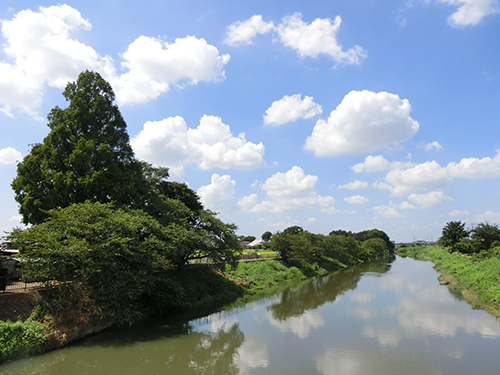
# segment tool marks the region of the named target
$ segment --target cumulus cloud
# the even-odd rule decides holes
[[[98,71],[114,86],[119,104],[128,104],[139,103],[154,99],[160,94],[169,90],[170,85],[196,84],[201,81],[216,81],[224,79],[224,66],[229,60],[229,55],[220,56],[217,48],[208,44],[204,39],[198,39],[192,36],[176,39],[174,43],[169,44],[158,39],[141,36],[131,43],[122,57],[121,67],[126,73],[118,73],[115,61],[109,56],[102,56],[93,48],[79,41],[75,36],[80,30],[89,31],[92,27],[90,22],[82,17],[79,11],[67,4],[47,7],[39,7],[38,11],[24,10],[19,12],[10,20],[1,20],[1,32],[5,41],[3,45],[8,61],[0,61],[0,112],[12,117],[15,109],[37,117],[36,109],[40,106],[46,86],[63,89],[68,82],[75,80],[80,72],[86,69]]]
[[[399,167],[392,170],[386,175],[385,181],[391,185],[391,195],[398,196],[409,194],[419,189],[432,191],[445,189],[451,186],[456,178],[464,178],[474,180],[478,180],[495,178],[500,176],[500,152],[493,158],[485,157],[481,159],[475,158],[463,158],[459,163],[451,162],[445,168],[435,161],[426,162],[421,164],[414,165],[408,168]]]
[[[253,194],[240,198],[238,204],[243,211],[258,212],[277,212],[314,206],[329,206],[335,202],[334,198],[330,196],[324,196],[318,195],[314,189],[319,177],[311,175],[306,175],[301,167],[295,166],[285,173],[279,172],[268,178],[262,186],[262,190],[266,192],[267,196],[272,199],[259,201],[257,194]]]
[[[367,204],[369,201],[370,200],[366,197],[360,195],[356,195],[354,196],[346,197],[345,196],[344,201],[350,204]]]
[[[247,141],[243,132],[236,137],[232,135],[229,126],[223,123],[220,117],[204,115],[201,119],[198,127],[194,129],[188,128],[186,123],[182,117],[171,117],[161,121],[145,123],[140,133],[131,139],[131,144],[138,158],[153,164],[167,166],[173,168],[180,168],[189,164],[197,164],[201,168],[207,170],[213,168],[229,169],[233,168],[247,170],[261,167],[265,164],[263,158],[265,148],[262,143],[256,144]]]
[[[235,188],[236,182],[231,179],[230,175],[225,175],[221,176],[218,174],[213,174],[211,178],[211,184],[204,186],[200,187],[197,192],[200,197],[201,201],[205,207],[212,210],[216,210],[221,208],[227,205],[228,201],[233,197],[235,193]]]
[[[72,38],[72,34],[80,30],[91,30],[91,24],[83,18],[77,10],[67,5],[47,7],[40,7],[38,13],[31,10],[24,10],[17,13],[12,20],[2,20],[1,34],[5,40],[4,46],[4,52],[13,63],[0,62],[0,102],[4,113],[11,115],[12,109],[16,108],[33,115],[41,103],[45,84],[52,87],[63,88],[68,81],[75,79],[79,72],[86,69],[108,70],[108,59],[99,56],[94,49]]]
[[[16,163],[22,161],[23,157],[21,153],[15,149],[11,147],[7,147],[7,148],[0,149],[0,165],[11,165]]]
[[[272,103],[271,107],[267,109],[265,115],[263,116],[264,120],[264,125],[278,126],[289,122],[293,122],[300,118],[308,119],[322,113],[322,107],[318,104],[314,103],[313,98],[306,95],[302,101],[300,94],[290,96],[286,95],[281,99]]]
[[[368,183],[363,181],[355,180],[354,182],[346,183],[348,184],[341,185],[337,188],[342,189],[354,190],[368,188]]]
[[[390,201],[388,206],[376,206],[372,209],[376,212],[377,216],[380,216],[388,218],[400,218],[405,217],[395,209],[397,208],[396,204]]]
[[[431,208],[436,207],[442,204],[447,201],[453,201],[453,198],[445,195],[443,191],[434,191],[424,194],[412,194],[407,197],[409,201],[419,205],[423,208]]]
[[[224,43],[233,46],[245,45],[253,43],[253,38],[258,34],[264,34],[273,30],[274,26],[273,22],[266,23],[262,19],[262,15],[254,15],[249,19],[243,22],[239,21],[229,26]]]
[[[321,55],[326,55],[333,59],[336,64],[359,64],[362,59],[366,58],[367,54],[360,46],[355,46],[345,51],[339,43],[337,37],[342,20],[338,15],[333,22],[329,19],[315,19],[312,23],[307,23],[302,20],[302,14],[297,12],[290,16],[284,17],[281,22],[276,28],[272,22],[267,23],[263,21],[261,15],[254,15],[249,20],[241,22],[237,22],[229,26],[225,41],[225,43],[234,46],[247,44],[251,44],[254,37],[258,34],[262,34],[273,31],[277,34],[279,40],[286,46],[295,50],[302,58],[309,57],[315,58]]]
[[[365,161],[362,163],[358,163],[350,168],[356,173],[367,172],[382,171],[388,169],[390,163],[381,155],[374,156],[370,155],[365,158]]]
[[[170,44],[159,39],[141,36],[130,44],[127,50],[122,56],[122,67],[129,71],[117,77],[113,77],[111,81],[116,89],[118,102],[122,104],[129,104],[142,103],[156,98],[161,94],[169,90],[171,84],[181,85],[186,84],[195,85],[201,81],[211,82],[225,79],[224,66],[229,60],[229,55],[220,55],[217,48],[208,44],[205,40],[190,36],[175,39],[175,42]]]
[[[448,19],[448,24],[454,27],[476,26],[485,16],[497,14],[500,12],[500,5],[498,0],[437,0],[437,1],[450,5],[459,7]]]
[[[395,196],[400,196],[408,194],[418,189],[429,190],[443,189],[453,185],[453,180],[447,172],[445,168],[441,167],[436,161],[432,161],[416,165],[410,168],[404,169],[395,169],[390,171],[386,176],[386,181],[394,187],[391,190],[391,194]]]
[[[338,15],[333,22],[329,19],[322,19],[318,18],[309,24],[303,21],[301,13],[295,13],[282,19],[282,23],[276,29],[279,35],[281,41],[284,45],[293,49],[302,57],[317,57],[321,54],[329,56],[337,63],[354,64],[359,64],[361,60],[366,57],[366,52],[359,46],[355,46],[345,51],[342,50],[342,46],[337,42],[337,36],[342,20]]]
[[[406,201],[400,204],[399,208],[404,210],[409,209],[416,209],[416,206]]]
[[[398,95],[382,92],[377,93],[366,90],[362,91],[352,91],[346,95],[342,101],[330,115],[327,121],[318,120],[311,135],[306,140],[305,149],[313,150],[316,156],[336,156],[344,154],[354,155],[370,151],[409,140],[419,130],[419,123],[410,117],[411,105],[407,99],[400,99]]]

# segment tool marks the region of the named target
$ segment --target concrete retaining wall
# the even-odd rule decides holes
[[[40,296],[36,290],[24,293],[0,293],[0,321],[4,321],[9,320],[13,321],[22,320],[26,320],[31,314],[37,300]]]

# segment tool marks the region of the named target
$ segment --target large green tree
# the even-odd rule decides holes
[[[137,204],[144,192],[141,165],[135,158],[130,145],[125,123],[117,106],[113,104],[115,96],[110,85],[97,72],[85,71],[80,74],[76,82],[68,83],[63,93],[69,104],[64,110],[56,106],[48,115],[49,133],[42,142],[33,146],[29,153],[17,167],[17,175],[12,184],[24,223],[42,223],[47,217],[47,211],[57,207],[66,207],[73,203],[81,203],[89,200],[99,202],[114,202],[119,206],[131,206]]]
[[[453,246],[469,236],[469,232],[465,228],[465,223],[458,221],[451,221],[446,223],[445,227],[442,230],[442,235],[438,242],[445,247]]]
[[[497,224],[479,223],[471,232],[472,243],[477,253],[483,250],[487,250],[491,248],[493,243],[500,240],[500,229]]]

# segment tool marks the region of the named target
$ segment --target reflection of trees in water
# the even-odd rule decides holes
[[[223,326],[216,332],[200,332],[189,334],[189,344],[182,350],[177,350],[169,355],[165,363],[165,370],[169,370],[173,374],[238,374],[239,370],[233,360],[238,349],[244,341],[244,335],[236,322],[230,327]]]
[[[268,307],[275,319],[284,320],[293,316],[300,316],[307,310],[316,308],[328,302],[334,301],[338,296],[356,288],[359,281],[364,274],[382,274],[388,272],[392,266],[386,261],[382,262],[373,262],[337,272],[331,275],[316,279],[306,284],[297,290],[287,289],[281,294],[281,301]]]
[[[152,340],[147,340],[148,333],[135,340],[128,334],[121,340],[116,340],[109,337],[101,341],[94,339],[92,344],[79,345],[32,358],[28,362],[24,361],[13,362],[0,369],[0,374],[5,375],[33,374],[42,375],[64,375],[68,374],[77,375],[84,374],[105,375],[168,374],[239,374],[239,369],[233,360],[244,341],[244,335],[237,322],[225,324],[215,331],[192,332],[192,328],[187,324],[174,330],[178,333],[172,336],[172,330],[167,327],[157,326],[157,338]],[[163,338],[158,338],[163,334]]]

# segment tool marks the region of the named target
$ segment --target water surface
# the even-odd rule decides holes
[[[446,286],[439,285],[432,263],[397,257],[393,263],[381,262],[316,279],[297,289],[288,289],[274,296],[191,321],[183,321],[182,317],[165,317],[153,319],[129,328],[109,331],[69,347],[39,356],[0,365],[0,375],[23,374],[71,375],[90,374],[101,375],[198,374],[302,374],[382,375],[473,374],[484,375],[500,373],[500,326],[498,321],[484,311],[472,310],[467,303],[451,293]]]

